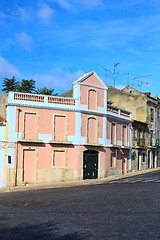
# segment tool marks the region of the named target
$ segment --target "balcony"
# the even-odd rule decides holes
[[[75,105],[75,99],[69,98],[56,97],[52,96],[48,96],[48,103],[56,104],[71,105]]]
[[[33,105],[35,104],[42,105],[42,106],[45,105],[45,106],[48,105],[50,106],[54,104],[62,105],[75,106],[76,104],[76,99],[72,98],[64,97],[55,96],[43,95],[38,94],[22,93],[9,92],[9,99],[8,103],[27,102],[24,104],[31,104],[32,101]]]
[[[107,105],[107,111],[114,114],[125,117],[130,118],[131,118],[131,113],[128,111],[115,107],[116,106]]]
[[[137,146],[141,147],[145,147],[145,139],[141,139],[137,140]]]
[[[26,101],[41,102],[43,103],[44,101],[44,96],[40,95],[33,94],[23,93],[14,93],[14,100]]]

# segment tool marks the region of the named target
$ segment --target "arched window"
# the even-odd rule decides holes
[[[89,117],[91,118],[88,118],[87,129],[87,142],[90,143],[97,143],[97,134],[98,136],[97,132],[98,134],[97,130],[98,132],[97,125],[97,119],[93,117]]]
[[[91,88],[88,92],[88,109],[91,110],[97,110],[97,94],[96,90],[92,89]]]

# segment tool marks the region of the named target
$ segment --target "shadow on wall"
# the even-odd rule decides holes
[[[5,229],[1,230],[2,226],[2,224],[0,228],[0,239],[7,240],[37,240],[35,239],[42,240],[82,240],[87,239],[87,236],[83,236],[83,238],[78,234],[80,233],[72,233],[61,235],[57,232],[59,232],[59,230],[54,224],[48,223],[41,223],[43,224],[31,225],[32,226],[26,225],[28,226],[21,225],[15,226],[17,227],[9,228],[7,225]]]

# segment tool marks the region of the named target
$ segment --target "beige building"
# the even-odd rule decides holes
[[[121,90],[112,87],[108,87],[108,101],[111,101],[113,106],[119,107],[132,112],[132,122],[133,120],[132,129],[132,143],[133,147],[132,152],[132,169],[139,170],[149,168],[155,168],[158,166],[159,158],[159,133],[160,125],[159,116],[160,106],[159,99],[151,97],[149,93],[142,93],[131,87],[128,86]]]

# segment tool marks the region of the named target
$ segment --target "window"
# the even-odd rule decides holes
[[[113,123],[112,121],[111,126],[111,144],[115,144],[116,146],[116,123]]]
[[[154,121],[154,109],[152,107],[150,110],[150,117],[151,121]]]
[[[159,121],[160,115],[160,109],[158,107],[157,112],[157,117]]]
[[[142,139],[145,139],[145,135],[146,135],[144,130],[143,132],[142,130]]]
[[[141,134],[140,130],[137,130],[137,140],[139,141],[140,140],[140,136]]]
[[[112,151],[111,153],[110,160],[110,166],[111,168],[115,168],[116,166],[116,151]]]
[[[128,145],[127,134],[128,136],[127,131],[127,127],[128,126],[124,125],[122,127],[122,144],[123,146],[127,146]]]
[[[133,128],[133,138],[136,138],[136,130],[137,129]]]
[[[145,162],[146,158],[146,156],[144,152],[142,154],[142,162]]]
[[[68,121],[67,120],[67,116],[63,115],[54,115],[54,141],[67,141],[67,125]]]
[[[98,141],[97,137],[98,133],[97,130],[98,132],[97,126],[98,128],[97,123],[97,119],[93,117],[89,117],[91,118],[88,118],[87,129],[87,142],[90,143],[97,143],[97,139]]]
[[[150,130],[150,146],[152,146],[153,133],[153,130]]]
[[[38,126],[37,123],[37,114],[33,112],[25,112],[24,115],[24,139],[28,139],[33,140],[37,139]]]
[[[61,149],[57,149],[53,151],[53,167],[57,167],[62,168],[66,167],[66,150]]]
[[[94,89],[90,89],[88,92],[88,109],[91,110],[97,110],[97,93]]]

